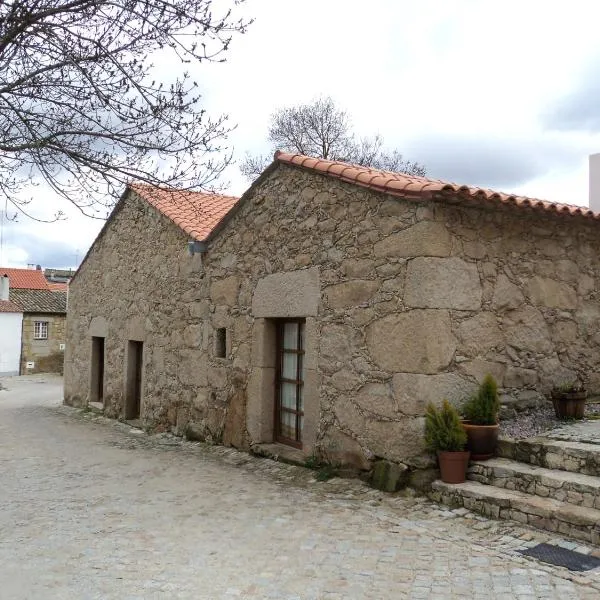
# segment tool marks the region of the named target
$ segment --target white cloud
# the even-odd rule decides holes
[[[363,135],[382,133],[388,145],[404,150],[406,158],[424,161],[431,173],[466,184],[501,185],[504,190],[576,204],[587,204],[587,154],[600,150],[600,135],[568,131],[546,132],[544,114],[571,90],[578,89],[590,63],[600,56],[597,34],[600,5],[582,0],[567,3],[535,0],[492,3],[485,0],[370,0],[305,0],[299,4],[272,0],[249,0],[242,10],[256,19],[246,35],[234,38],[227,63],[201,66],[194,74],[204,93],[205,106],[211,114],[229,113],[237,128],[229,137],[239,158],[245,151],[264,152],[268,147],[265,141],[270,114],[280,106],[308,101],[319,95],[330,95],[352,115],[356,130]],[[25,238],[63,244],[66,257],[79,248],[81,258],[100,226],[69,211],[69,221],[55,225],[21,224],[18,230]],[[35,254],[35,244],[28,243],[26,260],[22,243],[12,237],[9,262],[48,262]],[[227,171],[232,193],[243,193],[246,185],[235,166]]]

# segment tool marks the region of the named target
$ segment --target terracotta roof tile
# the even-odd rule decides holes
[[[48,289],[44,290],[24,289],[10,289],[9,294],[10,301],[22,309],[23,312],[46,313],[53,313],[55,314],[66,313],[67,303],[67,294],[64,292],[54,292]]]
[[[147,185],[133,184],[129,187],[146,201],[170,219],[193,238],[199,241],[204,241],[218,224],[238,201],[237,197],[221,195],[212,193],[168,189]]]
[[[373,169],[341,162],[313,158],[296,154],[277,152],[274,159],[282,163],[310,170],[357,185],[393,195],[426,199],[454,197],[462,202],[490,203],[507,205],[573,216],[579,216],[600,221],[600,213],[595,213],[586,207],[558,203],[516,195],[497,192],[492,190],[463,185],[422,177]]]
[[[15,304],[9,301],[5,300],[0,300],[0,313],[23,313],[22,309]]]
[[[51,291],[56,292],[66,292],[68,289],[68,285],[67,283],[57,282],[48,282],[48,286]]]
[[[43,272],[42,270],[10,268],[0,267],[0,277],[8,274],[9,280],[9,287],[12,289],[27,289],[48,290],[49,288]]]

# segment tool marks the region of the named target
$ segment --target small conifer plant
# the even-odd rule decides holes
[[[481,384],[477,394],[467,401],[463,407],[463,414],[466,420],[475,425],[493,425],[497,424],[500,404],[496,382],[492,375],[487,374]]]
[[[467,437],[464,429],[460,421],[459,414],[446,398],[439,410],[433,403],[429,403],[426,409],[425,418],[425,439],[428,450],[434,453],[440,451],[447,451],[454,452],[463,451],[466,445]]]

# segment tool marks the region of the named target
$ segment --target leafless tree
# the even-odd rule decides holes
[[[268,136],[273,151],[279,150],[332,160],[338,160],[379,169],[416,175],[425,175],[426,168],[418,163],[405,160],[398,150],[387,151],[383,145],[383,138],[379,136],[358,138],[351,132],[351,122],[347,113],[337,108],[331,97],[317,99],[310,104],[281,108],[272,115]],[[247,154],[240,166],[243,175],[249,179],[256,178],[272,160],[272,156],[254,156]]]
[[[198,85],[187,71],[201,62],[222,62],[234,33],[243,33],[250,22],[232,13],[243,0],[231,0],[229,10],[219,1],[213,13],[212,0],[0,0],[0,195],[25,212],[24,187],[42,179],[87,214],[94,215],[113,203],[126,182],[134,178],[148,183],[195,187],[210,187],[231,159],[223,143],[230,129],[226,116],[209,117],[202,107]]]

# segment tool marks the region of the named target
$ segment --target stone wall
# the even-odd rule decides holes
[[[64,351],[60,345],[65,344],[66,332],[66,316],[61,314],[31,313],[25,313],[23,317],[21,367],[21,374],[50,373],[63,373]],[[34,338],[35,321],[44,321],[48,323],[48,339],[40,340]],[[34,368],[26,368],[29,361],[34,363]]]
[[[90,401],[92,336],[103,337],[105,346],[104,383],[104,409],[107,416],[122,418],[124,414],[126,371],[126,348],[129,340],[143,341],[142,422],[148,428],[184,433],[191,419],[197,436],[218,441],[222,437],[226,402],[219,379],[224,380],[225,360],[208,357],[212,335],[204,321],[208,315],[207,287],[200,255],[190,256],[187,249],[188,236],[168,219],[162,216],[132,193],[116,212],[95,243],[77,275],[70,285],[67,324],[67,342],[65,366],[65,403],[83,407]],[[208,387],[208,364],[217,365],[211,373],[211,392]]]
[[[274,318],[307,316],[307,389],[311,400],[307,409],[305,452],[367,468],[377,456],[416,468],[431,464],[423,449],[423,414],[427,401],[440,402],[445,396],[457,404],[473,392],[487,371],[498,379],[505,402],[537,403],[553,384],[578,376],[595,392],[600,392],[598,279],[600,248],[598,224],[511,208],[497,210],[402,200],[282,165],[257,184],[212,242],[206,256],[188,256],[185,235],[169,221],[131,195],[100,238],[70,287],[65,401],[82,406],[89,397],[91,335],[106,335],[105,398],[106,414],[122,415],[126,339],[144,340],[143,423],[245,448],[268,440],[272,432],[273,358],[269,328]],[[215,357],[215,329],[227,329],[226,359]]]
[[[211,246],[206,263],[212,291],[227,288],[227,293],[211,294],[211,319],[232,327],[232,363],[243,372],[251,369],[253,297],[269,275],[318,268],[320,293],[316,323],[319,418],[315,448],[325,456],[364,466],[376,456],[422,468],[431,462],[423,451],[424,411],[427,401],[440,402],[445,396],[458,405],[470,395],[488,371],[498,379],[505,404],[536,405],[554,384],[580,377],[594,393],[600,393],[599,344],[600,303],[596,286],[600,265],[600,230],[595,223],[510,208],[491,210],[438,203],[410,202],[369,191],[325,177],[282,166],[261,184]],[[291,290],[289,294],[304,294],[304,289]]]

